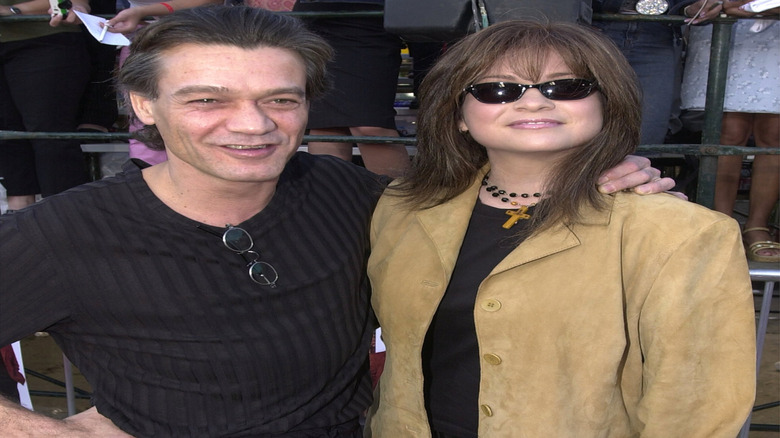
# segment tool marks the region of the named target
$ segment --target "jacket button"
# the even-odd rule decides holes
[[[486,299],[486,300],[481,301],[480,306],[483,310],[491,312],[498,311],[501,307],[501,302],[497,300],[493,299]]]
[[[493,412],[490,406],[485,404],[482,404],[480,407],[481,410],[484,415],[488,417],[492,417],[493,416]]]
[[[502,360],[498,355],[490,353],[483,355],[484,360],[488,363],[492,365],[499,365],[502,361]]]

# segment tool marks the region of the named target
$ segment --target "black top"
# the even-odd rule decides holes
[[[502,227],[509,217],[505,210],[487,206],[477,201],[470,220],[450,282],[430,326],[423,347],[422,356],[426,408],[432,429],[452,436],[476,438],[478,429],[480,366],[479,349],[474,320],[474,309],[478,289],[483,281],[498,263],[522,242],[516,236],[528,222],[520,219],[510,230]]]
[[[368,229],[372,210],[386,181],[358,167],[337,159],[298,153],[287,165],[271,203],[254,217],[238,225],[250,233],[261,259],[273,265],[279,273],[278,288],[263,287],[250,279],[243,258],[225,247],[219,237],[196,228],[201,225],[171,210],[148,189],[137,164],[127,163],[122,174],[77,188],[0,219],[0,310],[0,346],[46,329],[91,384],[97,409],[133,436],[315,436],[310,432],[356,419],[371,402],[367,356],[373,327],[365,265],[369,249]]]

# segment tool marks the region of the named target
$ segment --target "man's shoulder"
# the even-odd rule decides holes
[[[97,215],[114,205],[118,208],[126,208],[129,197],[139,188],[134,186],[142,182],[139,167],[131,164],[124,166],[122,171],[116,175],[77,186],[66,191],[46,198],[28,208],[35,211],[35,216],[39,220],[50,215],[67,215],[79,214],[88,215]]]
[[[294,176],[314,179],[319,182],[332,184],[353,183],[357,182],[368,188],[384,187],[390,182],[390,178],[372,173],[363,167],[330,155],[315,155],[304,152],[298,152],[293,156],[285,170],[290,176]]]
[[[280,198],[291,199],[308,209],[324,209],[342,215],[363,218],[372,213],[375,205],[388,183],[390,179],[375,174],[359,166],[335,157],[297,153],[291,159],[281,177],[277,189],[277,194]]]
[[[354,164],[348,161],[329,155],[321,155],[313,154],[306,152],[300,151],[295,153],[289,162],[287,166],[302,167],[316,167],[337,168],[342,169],[347,172],[353,172],[357,174],[371,175],[372,176],[377,176],[363,167]]]

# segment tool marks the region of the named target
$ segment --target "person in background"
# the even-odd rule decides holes
[[[593,21],[593,26],[600,30],[616,44],[637,74],[643,94],[642,101],[642,120],[640,144],[663,144],[670,126],[670,120],[675,113],[679,113],[680,75],[682,67],[682,43],[680,26],[672,24],[652,21],[608,21]],[[593,4],[594,12],[634,15],[656,16],[664,14],[673,15],[680,15],[682,9],[693,0],[672,0],[664,1],[638,0],[595,0]]]
[[[394,107],[400,67],[402,42],[398,37],[385,31],[382,17],[320,17],[306,20],[309,28],[321,35],[335,48],[335,59],[329,67],[333,87],[325,98],[313,104],[308,126],[310,135],[338,135],[399,137],[395,122],[396,113]],[[402,175],[409,166],[410,157],[404,145],[398,144],[379,144],[357,143],[365,167],[375,173],[396,177]],[[297,0],[293,12],[374,11],[383,11],[384,0],[335,1],[330,0]],[[335,142],[309,142],[309,153],[333,155],[348,161],[352,159],[352,144]]]
[[[51,23],[32,21],[0,22],[0,130],[38,132],[74,132],[78,124],[79,104],[89,78],[89,60],[82,31],[76,26],[57,26],[62,22],[75,23],[76,14],[54,17]],[[0,140],[0,176],[7,193],[8,210],[17,210],[33,204],[37,195],[47,197],[88,181],[88,175],[79,140],[36,139]],[[0,16],[46,15],[50,7],[47,0],[33,0],[22,2],[15,0],[0,0]],[[74,1],[71,9],[88,12],[89,8],[86,2]]]
[[[367,437],[499,437],[532,436],[621,437],[636,436],[735,437],[751,409],[755,390],[755,333],[752,289],[736,220],[666,194],[600,193],[594,184],[604,170],[634,150],[640,139],[640,93],[633,69],[612,42],[589,27],[574,24],[510,21],[490,26],[452,46],[427,75],[421,87],[417,153],[409,173],[388,188],[378,204],[371,225],[371,253],[368,265],[374,307],[387,349],[386,363],[367,422]]]
[[[129,96],[136,116],[146,125],[139,134],[146,144],[164,147],[170,159],[152,167],[136,159],[126,163],[121,174],[87,184],[13,214],[0,216],[0,263],[0,346],[45,329],[90,383],[95,407],[63,421],[40,416],[0,398],[0,421],[7,436],[127,436],[146,437],[259,436],[361,438],[360,417],[372,401],[368,354],[374,328],[366,266],[369,249],[368,229],[373,208],[388,180],[338,158],[297,152],[305,130],[310,102],[324,94],[330,46],[295,18],[257,8],[217,6],[176,11],[141,29],[133,40],[130,55],[119,72],[118,83]],[[635,190],[657,191],[672,188],[674,181],[660,178],[645,158],[633,157],[604,175],[603,190],[614,191],[653,180]]]
[[[777,86],[780,81],[780,24],[774,19],[740,19],[733,25],[722,119],[720,144],[744,146],[752,139],[757,148],[780,148],[780,91]],[[771,214],[776,207],[780,193],[780,155],[759,155],[753,159],[747,216],[744,223],[743,236],[747,259],[759,262],[780,263],[780,245],[775,231],[769,228]],[[682,91],[683,108],[695,111],[704,111],[707,86],[712,25],[690,27],[691,31]],[[719,157],[715,189],[714,209],[728,215],[733,215],[744,157],[737,155]],[[748,0],[719,2],[712,9],[734,17],[747,18],[760,15],[740,9]],[[686,8],[685,14],[692,17],[711,3],[701,0]],[[773,8],[760,14],[778,17],[780,8]]]
[[[111,131],[118,119],[118,105],[115,88],[112,80],[113,74],[116,69],[117,55],[117,46],[103,44],[90,35],[86,27],[82,27],[85,37],[88,52],[90,60],[90,80],[82,97],[79,121],[77,131],[81,132],[104,133]],[[91,15],[116,15],[116,0],[90,0]]]

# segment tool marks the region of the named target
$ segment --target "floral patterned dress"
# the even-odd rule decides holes
[[[741,19],[733,26],[724,105],[725,112],[769,113],[780,113],[780,23],[776,20]],[[712,25],[692,26],[686,59],[684,77],[681,91],[682,109],[703,110],[705,106],[706,89],[708,74]]]

